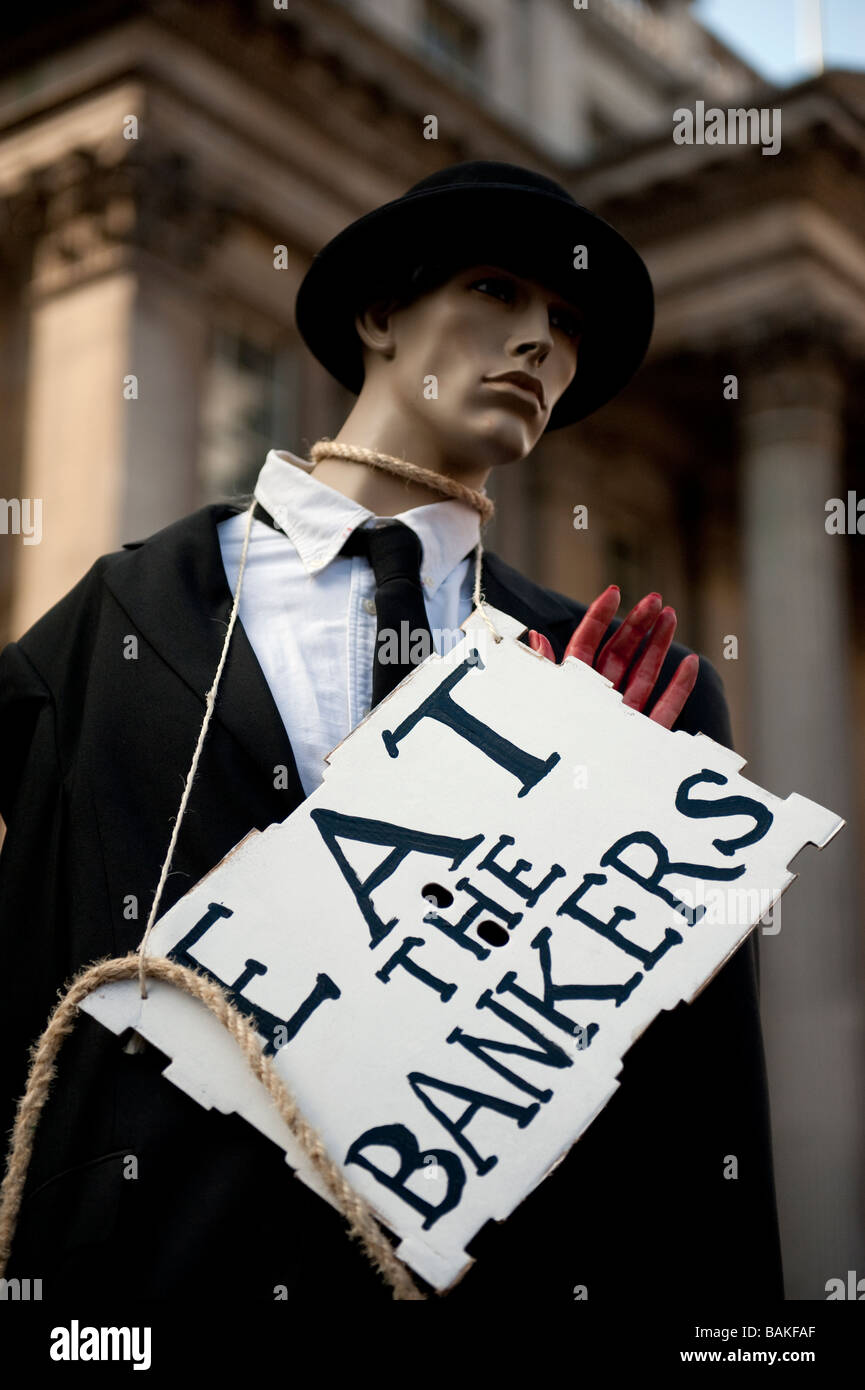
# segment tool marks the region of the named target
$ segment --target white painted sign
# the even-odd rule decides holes
[[[438,1290],[449,1288],[472,1263],[464,1249],[487,1220],[504,1220],[556,1165],[615,1092],[625,1052],[661,1010],[692,1000],[792,881],[788,861],[809,841],[822,847],[844,823],[836,814],[796,794],[780,800],[739,775],[745,759],[704,736],[673,733],[627,707],[606,679],[577,659],[556,665],[515,640],[524,627],[501,611],[488,609],[504,640],[496,644],[477,614],[464,623],[465,637],[447,655],[426,660],[331,754],[324,784],[286,820],[248,838],[155,924],[150,950],[212,974],[254,1022],[275,1065],[347,1177],[400,1240],[399,1257]],[[104,987],[82,1007],[117,1033],[131,1026],[173,1058],[164,1074],[203,1105],[241,1114],[283,1147],[298,1175],[328,1201],[330,1197],[227,1034],[199,1002],[155,981],[142,1002],[135,980]]]

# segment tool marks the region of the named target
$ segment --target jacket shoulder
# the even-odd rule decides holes
[[[124,542],[121,549],[102,558],[110,562],[121,562],[131,552],[147,547],[160,550],[181,549],[192,542],[200,539],[221,520],[238,513],[242,509],[237,503],[224,501],[207,504],[169,523],[141,539]]]
[[[120,549],[99,556],[77,583],[18,638],[16,645],[50,688],[56,689],[71,664],[86,664],[97,635],[106,594],[110,592],[113,577],[134,571],[138,581],[146,586],[158,586],[164,574],[193,561],[218,521],[236,512],[237,508],[229,503],[212,503],[184,516],[140,540],[124,542]]]
[[[555,625],[579,622],[586,610],[586,606],[557,591],[545,587],[530,579],[494,552],[485,550],[483,554],[487,600],[520,618],[525,618],[536,628],[539,622]]]

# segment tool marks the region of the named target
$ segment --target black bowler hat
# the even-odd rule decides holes
[[[556,429],[583,418],[611,399],[627,383],[644,358],[652,332],[654,309],[652,284],[645,264],[631,245],[605,221],[575,201],[565,189],[540,173],[505,162],[471,161],[444,168],[415,184],[401,197],[380,206],[347,226],[317,253],[299,288],[295,309],[298,331],[312,353],[342,385],[359,394],[364,378],[362,347],[353,319],[371,302],[407,287],[414,267],[431,263],[450,266],[450,274],[475,263],[496,265],[544,284],[583,309],[584,323],[577,374],[550,414],[547,429]],[[587,269],[574,268],[575,248],[585,246]]]

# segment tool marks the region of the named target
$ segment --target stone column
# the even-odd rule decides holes
[[[149,260],[138,268],[129,327],[129,342],[123,375],[135,374],[138,398],[123,400],[124,446],[124,471],[115,524],[118,543],[145,537],[200,505],[197,471],[204,376],[207,358],[208,315],[205,301],[193,284],[166,265]]]
[[[749,700],[746,774],[782,797],[795,790],[841,814],[849,823],[823,851],[806,847],[793,867],[802,873],[781,901],[781,931],[761,936],[762,1001],[775,1149],[776,1178],[788,1299],[826,1299],[825,1282],[855,1269],[864,1276],[863,1183],[865,1176],[865,1043],[863,1036],[863,926],[855,889],[857,843],[851,765],[853,747],[848,666],[849,627],[846,598],[846,549],[856,539],[826,534],[826,501],[841,494],[841,378],[828,355],[808,352],[804,344],[781,360],[756,362],[743,375],[743,511],[746,609],[748,618],[745,646]]]
[[[115,153],[74,150],[34,176],[43,218],[25,302],[30,321],[21,494],[42,504],[42,540],[18,551],[11,633],[18,636],[78,581],[98,556],[150,533],[195,507],[199,409],[206,328],[202,290],[207,254],[223,234],[230,211],[181,156],[153,145]]]
[[[7,504],[22,497],[21,479],[25,413],[29,318],[25,298],[32,271],[32,247],[41,234],[42,219],[39,201],[32,188],[25,188],[16,195],[0,197],[0,422],[0,509],[0,625],[0,648],[12,637],[11,625],[16,569],[24,545],[22,535],[8,532],[11,521]]]

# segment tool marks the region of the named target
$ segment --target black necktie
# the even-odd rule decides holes
[[[428,621],[419,573],[422,554],[421,540],[409,526],[395,519],[378,519],[373,527],[357,527],[341,549],[343,555],[365,555],[369,560],[376,580],[375,603],[377,626],[373,674],[372,709],[414,668],[433,651],[432,636]]]

